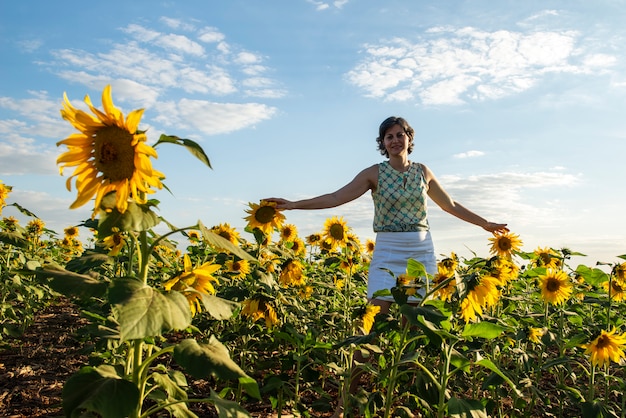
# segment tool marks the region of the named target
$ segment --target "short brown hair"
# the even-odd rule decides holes
[[[379,128],[379,135],[376,139],[378,146],[378,151],[386,157],[390,157],[385,147],[384,142],[384,138],[385,134],[392,126],[397,125],[401,126],[406,134],[409,138],[408,151],[409,155],[413,151],[414,143],[413,144],[414,136],[414,130],[405,119],[401,117],[391,116],[384,120],[381,124]]]

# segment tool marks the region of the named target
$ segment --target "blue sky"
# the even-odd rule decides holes
[[[35,213],[57,232],[90,216],[90,205],[69,211],[76,192],[68,192],[54,160],[66,149],[54,144],[74,131],[59,113],[64,91],[75,106],[82,107],[85,94],[100,108],[102,88],[110,83],[115,104],[125,112],[145,107],[141,128],[148,128],[149,143],[154,143],[163,132],[200,142],[214,167],[211,171],[178,146],[159,146],[155,168],[163,172],[171,192],[158,191],[160,214],[177,226],[193,225],[198,219],[208,226],[228,222],[243,233],[247,204],[267,197],[304,198],[337,190],[364,168],[383,159],[374,146],[379,123],[390,115],[404,116],[416,130],[416,148],[409,158],[427,164],[454,199],[491,221],[504,222],[523,239],[526,252],[540,247],[567,248],[589,255],[573,263],[618,262],[617,255],[626,254],[626,196],[624,192],[626,143],[626,1],[399,1],[347,0],[331,2],[307,0],[257,1],[126,1],[92,2],[35,0],[22,2],[0,1],[0,180],[14,188],[8,202],[17,202]],[[445,214],[430,203],[430,220],[437,254],[488,255],[488,233]],[[372,205],[369,194],[343,207],[318,211],[284,212],[303,237],[321,230],[327,217],[341,216],[362,240],[372,237]],[[3,215],[21,217],[14,208],[5,208]]]

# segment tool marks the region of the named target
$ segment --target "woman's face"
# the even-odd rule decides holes
[[[385,148],[390,156],[396,156],[408,153],[409,137],[401,126],[396,124],[389,128],[385,133],[384,138],[384,142]]]

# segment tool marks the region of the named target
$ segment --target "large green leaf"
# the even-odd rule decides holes
[[[576,269],[576,273],[584,279],[586,283],[595,286],[599,286],[603,282],[609,280],[608,274],[601,270],[597,268],[592,269],[584,265],[579,265]]]
[[[514,382],[497,367],[491,360],[483,358],[476,362],[476,364],[486,368],[490,370],[500,376],[510,387],[514,391],[518,397],[522,397],[523,395],[521,391],[517,387]]]
[[[137,339],[159,335],[166,331],[183,329],[191,325],[191,311],[187,300],[180,292],[163,293],[132,278],[123,278],[115,280],[109,294],[109,299],[113,306],[120,328],[120,337],[122,341]]]
[[[93,270],[112,259],[106,254],[95,252],[92,250],[86,250],[80,257],[74,258],[67,263],[65,267],[69,270],[78,273],[84,273]]]
[[[208,343],[200,343],[193,339],[187,339],[177,344],[174,350],[173,356],[176,362],[185,368],[188,373],[196,378],[203,378],[211,376],[226,380],[232,380],[249,377],[231,358],[227,348],[213,336],[211,336]]]
[[[467,400],[451,397],[447,403],[449,416],[453,418],[488,418],[484,405],[480,401],[474,400]]]
[[[21,248],[28,248],[29,241],[25,239],[21,233],[15,232],[8,232],[0,231],[0,241],[13,246]]]
[[[71,272],[56,264],[51,263],[33,271],[37,278],[45,280],[52,289],[66,296],[76,296],[82,298],[99,297],[105,294],[108,284],[108,278],[94,274],[82,274]]]
[[[213,402],[216,409],[218,413],[219,418],[249,418],[252,416],[236,402],[223,399],[211,388],[210,394],[210,398]]]
[[[200,145],[192,140],[180,138],[176,136],[172,135],[168,135],[162,134],[159,139],[154,146],[155,147],[162,143],[170,143],[178,145],[183,146],[193,155],[210,168],[212,168],[208,157]]]
[[[101,208],[99,212],[98,237],[103,238],[113,234],[113,228],[117,228],[120,231],[132,231],[136,232],[149,230],[160,222],[159,216],[151,209],[154,205],[150,202],[143,204],[138,204],[134,202],[129,202],[127,210],[121,214],[115,207],[115,193],[109,193],[102,199]]]
[[[220,320],[226,320],[232,318],[235,311],[239,308],[240,304],[236,302],[231,301],[212,295],[200,294],[202,298],[204,309],[205,307],[206,312],[214,318]]]
[[[500,325],[485,321],[481,321],[483,322],[473,323],[466,325],[462,333],[462,337],[470,339],[476,337],[480,338],[491,339],[499,337],[506,329],[506,328]]]
[[[427,276],[427,273],[424,265],[420,262],[414,259],[409,259],[407,263],[407,274],[413,277],[423,277]]]
[[[220,249],[227,251],[233,254],[242,259],[250,261],[256,261],[256,259],[246,252],[239,247],[230,242],[230,241],[206,228],[201,221],[198,221],[198,227],[203,235],[203,239],[209,244],[214,247]]]
[[[63,408],[67,417],[77,417],[88,416],[83,413],[87,411],[96,413],[103,418],[116,418],[129,416],[137,407],[140,400],[139,389],[129,381],[120,378],[112,366],[103,365],[98,367],[84,367],[67,381],[63,389]]]

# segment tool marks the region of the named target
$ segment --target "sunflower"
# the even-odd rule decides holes
[[[19,224],[19,220],[12,216],[10,216],[2,219],[3,228],[5,231],[14,232],[16,231]]]
[[[251,272],[250,263],[246,260],[231,260],[226,262],[226,266],[229,272],[233,274],[232,277],[236,279],[240,279],[245,277]]]
[[[557,305],[561,304],[571,296],[572,292],[572,283],[567,274],[560,270],[548,270],[546,274],[539,276],[540,288],[542,297],[546,302]]]
[[[461,302],[461,315],[466,323],[475,320],[478,315],[482,315],[484,308],[488,308],[496,304],[500,296],[500,292],[498,288],[499,280],[490,276],[481,276],[474,285],[472,289],[468,291],[467,295]]]
[[[365,245],[365,249],[366,253],[370,256],[372,256],[375,248],[375,242],[371,239],[367,239]]]
[[[299,256],[304,256],[306,253],[306,248],[305,244],[303,240],[297,237],[291,242],[291,246],[290,248],[294,255]]]
[[[117,227],[112,228],[113,233],[102,240],[103,245],[109,250],[108,255],[111,256],[116,256],[120,253],[121,249],[125,246],[126,242],[124,235],[124,233],[119,231]]]
[[[64,229],[64,233],[65,237],[71,238],[69,239],[76,238],[79,234],[79,230],[76,226],[72,226]]]
[[[444,301],[449,301],[454,293],[456,286],[456,279],[453,278],[455,274],[455,269],[450,270],[450,266],[443,262],[437,264],[438,271],[433,277],[433,288],[439,287],[435,292],[435,296]],[[447,280],[448,280],[444,286],[443,283]]]
[[[73,107],[65,94],[61,116],[81,132],[73,134],[61,141],[57,142],[57,146],[64,145],[68,146],[68,151],[60,155],[57,160],[62,175],[65,167],[76,167],[65,184],[70,191],[72,180],[76,176],[77,199],[69,207],[73,209],[82,206],[95,196],[95,210],[99,209],[102,198],[110,192],[116,192],[115,206],[120,213],[125,213],[129,198],[138,203],[146,203],[145,194],[154,193],[151,187],[162,188],[163,174],[153,169],[149,157],[158,158],[155,149],[145,143],[147,138],[145,132],[137,130],[144,109],[135,110],[129,113],[125,120],[123,113],[113,105],[110,84],[103,89],[102,99],[103,111],[96,109],[87,95],[84,100],[95,116]]]
[[[215,294],[215,289],[212,282],[219,282],[212,274],[222,267],[218,264],[212,264],[209,262],[203,264],[197,268],[193,268],[190,257],[186,253],[183,260],[184,270],[180,274],[164,283],[165,290],[173,290],[181,292],[188,299],[192,315],[201,310],[200,298],[199,294]]]
[[[279,323],[275,310],[270,304],[263,300],[254,298],[252,299],[248,299],[242,302],[243,307],[240,315],[251,318],[255,322],[260,319],[265,319],[266,326],[269,330]]]
[[[28,233],[34,236],[38,236],[42,234],[44,230],[45,226],[45,223],[41,220],[42,219],[36,218],[27,223],[26,228],[26,229]]]
[[[622,301],[626,300],[626,284],[622,280],[616,279],[611,280],[603,282],[602,284],[605,290],[609,293],[612,300],[617,301]],[[609,285],[610,287],[610,293],[609,290]]]
[[[608,366],[611,361],[619,363],[621,359],[626,358],[624,351],[624,347],[626,344],[626,334],[617,335],[615,334],[616,330],[614,329],[609,332],[602,330],[600,335],[595,340],[588,344],[582,346],[585,350],[585,354],[589,355],[592,364],[596,366]]]
[[[503,233],[493,233],[494,236],[488,239],[492,242],[490,250],[491,253],[502,257],[511,258],[512,254],[517,251],[521,249],[522,242],[518,235],[508,232]]]
[[[541,342],[541,337],[545,334],[546,330],[545,328],[540,328],[532,327],[527,330],[527,334],[528,340],[536,344],[540,344]]]
[[[517,277],[519,272],[519,268],[512,260],[503,257],[499,257],[489,264],[488,268],[490,276],[495,278],[499,280],[501,286],[505,286]]]
[[[296,226],[292,224],[286,224],[281,227],[280,232],[280,239],[284,241],[290,242],[294,240],[297,236],[298,235]]]
[[[622,282],[626,281],[626,262],[618,265],[614,268],[614,274],[617,279],[622,281]]]
[[[299,289],[298,296],[303,299],[309,299],[311,296],[313,292],[313,287],[311,286],[304,286]]]
[[[236,246],[239,242],[239,238],[240,238],[239,234],[236,229],[230,226],[229,223],[222,223],[211,228],[212,232],[224,238]]]
[[[306,243],[312,246],[319,245],[319,244],[322,239],[322,238],[321,234],[314,233],[306,237]]]
[[[537,267],[542,267],[554,269],[559,269],[562,265],[562,260],[557,252],[552,249],[548,247],[544,248],[539,247],[535,250],[533,254],[534,260],[533,264]]]
[[[381,307],[377,305],[367,304],[365,308],[365,312],[361,318],[362,324],[362,328],[365,334],[369,334],[370,331],[373,325],[375,320],[375,316],[381,311]]]
[[[332,252],[336,250],[337,246],[337,244],[332,239],[328,238],[324,238],[318,243],[319,247],[322,252]]]
[[[410,296],[414,296],[417,292],[416,277],[404,273],[401,274],[396,277],[396,285],[402,289],[405,295]]]
[[[6,197],[7,199],[9,193],[12,189],[11,186],[6,186],[1,180],[0,183],[0,216],[2,212],[2,210],[6,205]]]
[[[297,260],[291,259],[293,260],[288,260],[283,264],[282,269],[279,276],[279,282],[281,285],[286,287],[291,286],[299,286],[304,285],[305,281],[305,277],[303,273],[303,267],[301,262]]]
[[[348,230],[346,222],[341,218],[335,216],[326,220],[324,226],[324,239],[331,242],[334,249],[337,246],[342,246],[346,244],[348,237]]]
[[[248,222],[248,226],[253,229],[257,228],[262,231],[266,235],[271,235],[274,231],[274,229],[280,229],[286,217],[281,212],[276,209],[276,202],[269,202],[261,200],[260,204],[250,203],[249,204],[250,209],[245,211],[250,215],[244,218]]]
[[[201,236],[199,231],[193,230],[191,230],[187,232],[187,236],[191,245],[198,245],[200,242]]]

